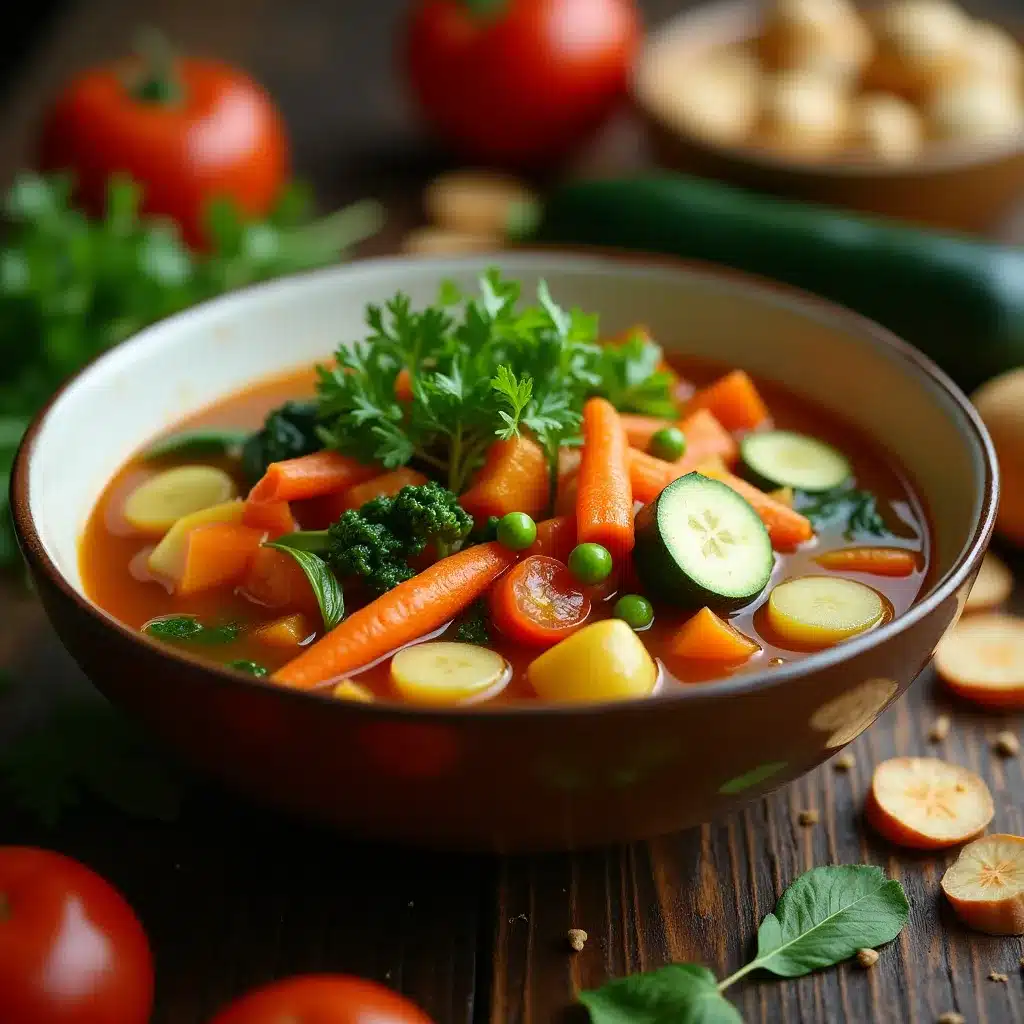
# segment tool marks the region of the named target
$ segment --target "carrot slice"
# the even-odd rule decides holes
[[[576,544],[576,524],[574,516],[567,515],[551,518],[537,523],[537,536],[535,542],[524,554],[530,555],[544,555],[565,563]]]
[[[297,530],[297,525],[289,503],[285,501],[263,502],[246,501],[242,513],[242,524],[252,528],[262,530],[267,538],[272,540],[282,535]]]
[[[964,618],[940,641],[935,653],[935,667],[949,688],[964,698],[986,706],[1007,708],[1024,706],[1024,620],[1018,617],[995,613],[982,613]]]
[[[312,636],[315,631],[306,616],[300,613],[294,613],[272,621],[256,630],[256,637],[262,642],[271,646],[283,648],[293,648],[299,646],[303,641]]]
[[[994,554],[987,552],[984,557],[979,571],[965,604],[965,612],[975,612],[997,607],[1007,600],[1013,590],[1013,576],[1008,567]]]
[[[261,502],[303,500],[346,490],[353,485],[372,478],[380,473],[379,467],[361,463],[355,459],[330,450],[324,450],[312,454],[271,464],[264,475],[250,491],[249,500]]]
[[[658,417],[633,414],[620,413],[620,418],[630,446],[645,452],[654,433],[664,428],[674,425],[674,421]]]
[[[706,607],[688,619],[673,637],[670,643],[670,652],[676,657],[710,661],[737,662],[745,660],[760,650],[760,645]]]
[[[396,400],[403,403],[411,401],[413,397],[412,380],[410,372],[406,367],[399,370],[395,379],[394,388],[394,392]]]
[[[682,459],[691,461],[694,466],[700,461],[718,455],[729,465],[733,464],[738,456],[738,443],[712,412],[706,409],[697,409],[682,419],[678,424],[686,439],[686,451]]]
[[[629,449],[618,412],[606,399],[592,398],[585,403],[583,411],[583,447],[578,478],[576,509],[578,543],[600,543],[610,551],[616,562],[623,561],[634,546],[633,503],[629,464]]]
[[[303,612],[312,619],[319,620],[320,612],[318,602],[306,575],[292,556],[281,551],[266,547],[260,547],[252,559],[241,585],[242,594],[254,602],[270,609],[292,609]]]
[[[480,523],[491,516],[500,517],[510,512],[524,512],[535,517],[542,515],[549,504],[550,476],[546,457],[538,444],[529,438],[518,436],[505,441],[495,441],[489,448],[484,466],[476,474],[469,489],[459,499],[463,508]]]
[[[182,571],[174,589],[179,596],[187,596],[233,582],[241,578],[261,545],[264,535],[262,531],[236,523],[213,523],[192,529],[188,537]]]
[[[747,430],[755,428],[768,420],[768,411],[753,382],[744,370],[734,370],[694,394],[687,405],[687,412],[705,408],[712,413],[727,430]]]
[[[525,559],[503,576],[490,592],[491,619],[501,633],[517,644],[539,647],[550,647],[582,627],[590,615],[592,603],[585,589],[577,582],[563,563],[547,556],[533,556]]]
[[[866,819],[879,834],[897,845],[920,849],[936,849],[964,842],[981,833],[994,816],[994,806],[988,787],[980,777],[967,769],[935,758],[897,757],[883,762],[876,767],[865,809]]]
[[[903,548],[864,546],[838,549],[824,553],[814,558],[818,565],[832,571],[855,572],[888,577],[905,577],[910,575],[920,567],[917,553]]]
[[[728,471],[723,471],[706,466],[703,474],[725,483],[747,501],[756,511],[768,530],[774,548],[779,551],[789,551],[813,537],[813,529],[809,520],[804,516]]]
[[[994,935],[1024,935],[1024,837],[1005,834],[991,834],[964,846],[956,862],[947,869],[941,881],[943,891],[960,920],[971,929]]]
[[[497,577],[516,562],[518,555],[495,542],[473,546],[441,560],[355,612],[324,637],[274,674],[272,678],[283,685],[299,689],[308,689],[362,667],[442,626],[484,593]]]
[[[367,502],[379,497],[394,497],[404,486],[419,486],[427,483],[429,478],[406,465],[395,470],[351,487],[344,493],[343,502],[347,509],[357,509]]]

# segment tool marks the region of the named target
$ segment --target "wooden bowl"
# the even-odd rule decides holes
[[[674,18],[650,38],[633,73],[632,92],[648,131],[657,160],[667,166],[767,192],[954,230],[979,231],[990,230],[1024,193],[1024,136],[988,143],[931,144],[919,160],[893,166],[874,159],[841,156],[816,162],[804,161],[752,145],[722,146],[682,127],[672,116],[662,83],[668,68],[696,61],[714,50],[756,39],[760,28],[760,6],[748,0],[726,0],[710,3]]]
[[[370,261],[283,280],[234,294],[166,320],[99,358],[66,386],[33,423],[16,458],[12,489],[16,529],[40,597],[63,643],[102,692],[146,724],[191,763],[253,797],[365,836],[443,847],[507,851],[580,847],[641,839],[705,821],[811,770],[863,731],[914,679],[962,608],[992,529],[998,487],[991,443],[968,401],[923,356],[871,322],[814,298],[733,273],[641,258],[547,252]],[[266,376],[321,359],[341,341],[364,336],[364,306],[405,290],[415,306],[431,302],[443,278],[469,289],[492,264],[520,280],[528,292],[543,278],[562,303],[600,312],[606,333],[643,321],[667,347],[723,360],[777,380],[880,439],[910,473],[933,518],[930,577],[921,598],[904,616],[847,643],[787,665],[627,703],[562,706],[532,705],[435,710],[386,703],[358,704],[240,676],[168,647],[116,621],[85,596],[77,549],[87,517],[109,479],[135,450],[178,420]]]

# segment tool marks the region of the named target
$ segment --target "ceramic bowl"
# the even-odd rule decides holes
[[[958,143],[934,147],[921,158],[907,164],[893,165],[870,159],[841,159],[814,162],[800,160],[759,147],[717,144],[688,129],[673,115],[671,103],[666,102],[664,82],[711,51],[753,39],[759,34],[761,5],[751,0],[719,0],[678,15],[650,37],[633,74],[632,93],[649,133],[656,157],[667,166],[774,194],[898,218],[935,227],[971,231],[989,231],[1024,193],[1024,135],[988,143]]]
[[[807,772],[862,732],[917,676],[962,607],[992,529],[997,487],[994,454],[983,427],[964,396],[919,353],[869,321],[812,297],[728,272],[626,257],[551,252],[366,262],[289,279],[228,296],[162,322],[104,355],[71,381],[34,422],[17,457],[11,488],[17,531],[44,606],[65,646],[103,693],[146,724],[192,764],[259,800],[330,822],[353,834],[440,847],[507,851],[570,848],[653,836],[705,821]],[[471,288],[483,269],[496,263],[531,289],[544,277],[561,302],[599,312],[606,333],[645,322],[666,347],[715,358],[779,381],[878,438],[906,469],[931,512],[934,533],[931,576],[917,605],[896,621],[826,652],[766,672],[685,688],[635,703],[433,710],[386,704],[362,705],[284,689],[210,666],[128,629],[91,603],[83,591],[77,548],[88,516],[108,480],[138,447],[182,418],[266,376],[321,359],[341,340],[362,337],[364,307],[404,289],[416,305],[429,303],[444,277]]]

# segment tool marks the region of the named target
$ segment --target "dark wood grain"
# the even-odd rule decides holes
[[[144,826],[92,805],[83,806],[51,832],[0,806],[0,843],[38,843],[81,857],[122,888],[145,921],[156,951],[159,977],[156,1024],[200,1024],[226,999],[258,983],[297,972],[335,969],[378,979],[409,994],[440,1022],[511,1023],[582,1019],[570,1009],[577,992],[616,976],[678,960],[701,961],[723,976],[750,958],[758,923],[793,877],[814,864],[876,862],[901,879],[912,901],[911,923],[870,972],[849,965],[795,982],[748,978],[730,992],[749,1022],[925,1024],[956,1008],[973,1024],[1024,1020],[1019,940],[991,939],[963,932],[938,898],[938,881],[951,856],[908,856],[872,839],[858,819],[872,765],[891,754],[936,752],[982,772],[997,802],[996,828],[1023,831],[1021,760],[1002,761],[989,751],[993,733],[1022,723],[949,704],[929,675],[853,746],[858,762],[849,774],[829,766],[723,822],[647,844],[576,855],[496,861],[363,846],[206,789],[189,798],[179,823]],[[312,180],[325,207],[373,193],[389,205],[390,227],[367,251],[388,251],[419,214],[419,186],[445,159],[418,134],[394,71],[393,51],[405,0],[91,0],[66,7],[0,99],[0,183],[30,160],[35,126],[48,98],[70,72],[123,52],[138,24],[158,24],[187,51],[215,53],[249,68],[278,98],[292,132],[296,169]],[[10,583],[0,590],[0,665],[12,670],[16,686],[0,700],[0,745],[32,725],[64,696],[90,690],[24,591]],[[643,162],[643,149],[628,119],[620,119],[582,164],[628,166]],[[936,747],[927,742],[928,725],[942,711],[954,717],[950,738]],[[651,24],[687,5],[675,0],[648,0],[642,5]],[[571,954],[565,937],[570,926],[584,928],[591,938],[582,954]],[[989,14],[1014,11],[1020,0],[988,0],[971,6]],[[820,824],[803,829],[795,818],[804,807],[820,811]],[[1008,985],[986,980],[993,969],[1010,975]],[[1024,237],[1008,224],[1007,237]]]

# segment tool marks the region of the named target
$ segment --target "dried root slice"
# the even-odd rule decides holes
[[[934,758],[902,757],[888,760],[876,766],[865,808],[865,815],[870,825],[883,837],[900,846],[921,849],[936,849],[964,842],[978,835],[992,819],[994,812],[992,797],[985,782],[972,771]]]
[[[965,612],[973,612],[982,611],[997,607],[1007,600],[1013,590],[1013,579],[1011,570],[996,556],[990,552],[985,555],[978,575],[973,585],[965,605]]]
[[[986,706],[1007,708],[1024,707],[1024,619],[1006,614],[987,613],[964,617],[941,641],[935,653],[935,667],[949,688],[964,698]]]
[[[958,917],[968,928],[994,935],[1024,935],[1024,837],[994,833],[969,844],[962,850],[956,862],[948,868],[941,881],[942,889]]]

